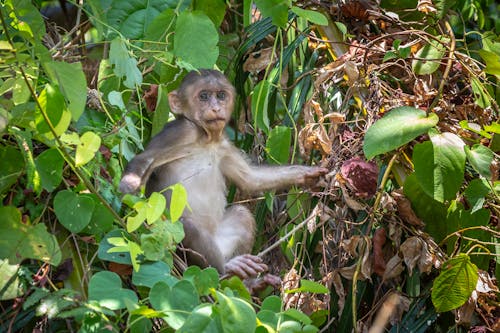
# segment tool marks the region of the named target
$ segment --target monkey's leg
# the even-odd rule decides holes
[[[222,254],[225,262],[224,269],[224,273],[229,274],[234,274],[243,279],[255,276],[267,270],[267,266],[262,261],[259,257],[249,254],[253,246],[255,230],[255,221],[252,215],[248,209],[239,205],[229,207],[225,213],[222,221],[219,225],[215,233],[215,241]]]

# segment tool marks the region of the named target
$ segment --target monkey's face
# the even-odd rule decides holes
[[[189,112],[192,120],[211,134],[220,134],[229,120],[233,109],[234,98],[232,89],[228,89],[228,85],[222,85],[217,82],[204,82],[204,84],[195,84],[188,95]]]

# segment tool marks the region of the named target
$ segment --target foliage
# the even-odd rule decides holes
[[[400,1],[384,0],[378,5],[361,2],[313,2],[284,0],[198,1],[89,0],[82,6],[52,7],[41,1],[7,0],[0,5],[0,197],[0,297],[4,311],[0,317],[1,331],[66,330],[69,325],[79,331],[282,332],[363,331],[378,324],[384,305],[391,306],[390,331],[447,331],[461,324],[479,330],[500,329],[499,292],[491,277],[500,278],[498,216],[500,128],[498,122],[500,41],[494,1]],[[296,163],[321,165],[331,170],[317,189],[266,193],[263,199],[250,200],[259,228],[255,249],[282,279],[282,291],[267,289],[253,299],[238,278],[222,279],[213,268],[187,267],[176,250],[185,235],[180,218],[187,205],[187,192],[178,184],[171,186],[171,203],[160,193],[121,196],[117,189],[123,167],[172,118],[166,98],[187,71],[203,67],[223,70],[238,90],[238,102],[228,135],[255,160],[273,164]],[[233,189],[229,194],[230,202],[248,198]]]

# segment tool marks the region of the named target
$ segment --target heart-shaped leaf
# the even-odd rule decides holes
[[[76,166],[80,166],[85,164],[94,158],[95,154],[99,149],[101,144],[101,139],[98,135],[90,131],[83,134],[80,139],[80,142],[76,149],[76,155],[75,160]]]
[[[41,183],[44,189],[50,192],[54,190],[62,181],[62,173],[64,164],[64,160],[60,153],[55,149],[48,149],[40,154],[35,161],[36,167],[41,179]]]
[[[54,207],[55,213],[61,224],[70,231],[74,233],[77,233],[84,229],[89,224],[94,210],[95,204],[91,198],[79,195],[69,190],[64,190],[59,192],[54,199]]]
[[[420,135],[425,133],[431,128],[437,124],[438,120],[438,116],[432,113],[428,115],[422,110],[411,107],[400,107],[392,110],[387,114],[372,125],[366,133],[363,144],[363,150],[367,159],[370,159],[375,156],[381,154],[391,151],[411,141]]]
[[[97,301],[99,305],[112,310],[118,310],[126,307],[126,301],[129,301],[133,303],[138,303],[138,296],[131,290],[122,288],[122,284],[119,276],[115,273],[107,271],[103,271],[95,274],[90,281],[88,290],[89,296],[89,300]]]
[[[494,153],[487,147],[480,144],[476,144],[471,148],[465,145],[465,151],[467,159],[474,169],[482,176],[488,179],[491,178],[491,172],[490,167],[493,161]]]
[[[161,261],[157,261],[152,263],[149,262],[141,264],[138,272],[133,272],[132,281],[134,285],[141,286],[145,286],[149,288],[153,287],[156,283],[161,281],[165,283],[170,286],[173,286],[179,280],[170,274],[171,269],[167,264]]]
[[[199,297],[193,284],[186,280],[182,280],[170,287],[164,282],[159,282],[154,285],[149,294],[151,304],[154,309],[164,311],[169,315],[163,319],[174,329],[178,329],[183,325],[191,312],[200,304]]]

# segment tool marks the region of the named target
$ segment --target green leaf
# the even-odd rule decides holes
[[[270,131],[269,136],[266,143],[266,152],[268,156],[268,161],[272,163],[280,164],[284,164],[288,162],[289,158],[291,139],[292,137],[291,128],[284,126],[276,126]]]
[[[291,309],[286,310],[283,314],[295,320],[304,324],[311,324],[312,320],[305,314],[301,312],[296,309],[291,308]]]
[[[211,333],[217,333],[221,332],[221,329],[213,315],[213,305],[208,303],[204,303],[195,308],[189,316],[183,325],[180,329],[175,332],[180,333],[190,333],[194,332]]]
[[[19,178],[24,171],[25,163],[22,153],[18,150],[11,146],[2,146],[0,149],[0,194],[4,192],[10,188],[10,186],[17,182]]]
[[[428,115],[422,110],[411,107],[399,107],[392,110],[387,114],[372,125],[368,130],[365,136],[363,144],[363,150],[367,159],[370,159],[377,155],[391,151],[411,141],[420,135],[425,133],[431,128],[437,124],[439,119],[436,114],[432,113]]]
[[[89,223],[91,219],[95,205],[94,201],[90,198],[80,195],[69,190],[63,190],[58,192],[54,199],[54,211],[60,223],[72,233],[77,233],[83,230]]]
[[[80,166],[86,164],[95,157],[95,153],[99,150],[101,143],[101,139],[98,135],[93,132],[89,131],[84,133],[80,138],[80,142],[76,148],[76,155],[75,160],[76,166]]]
[[[456,257],[449,260],[445,263],[438,277],[434,280],[431,297],[437,312],[444,312],[456,309],[464,304],[475,290],[478,279],[478,269],[470,260],[469,255],[461,254]]]
[[[212,21],[215,27],[220,27],[225,15],[226,11],[226,5],[225,1],[217,0],[206,0],[202,1],[194,1],[194,10],[204,12]]]
[[[444,134],[431,135],[431,142],[428,141],[414,146],[413,159],[416,177],[425,193],[435,200],[441,202],[455,198],[457,193],[461,186],[464,178],[465,160],[464,143],[459,137],[451,133],[442,133]]]
[[[162,282],[166,283],[170,287],[176,283],[179,280],[170,274],[171,269],[167,264],[161,261],[157,261],[152,263],[149,262],[141,264],[139,271],[135,272],[134,270],[132,277],[132,283],[137,286],[143,286],[151,288],[158,282]]]
[[[146,259],[151,260],[161,260],[168,254],[167,251],[174,251],[177,245],[184,237],[183,225],[178,221],[174,223],[167,221],[156,223],[150,228],[151,233],[145,233],[141,234],[141,241],[142,247],[145,253]]]
[[[467,200],[471,207],[471,214],[479,210],[483,207],[485,201],[485,197],[491,190],[489,187],[487,182],[482,179],[473,179],[469,184],[467,188],[464,193]]]
[[[216,269],[212,267],[207,268],[202,270],[197,266],[191,266],[185,271],[183,275],[184,279],[192,282],[195,286],[197,290],[200,295],[208,295],[211,289],[217,289],[219,282],[219,275]]]
[[[281,28],[285,28],[288,21],[288,11],[291,5],[291,0],[255,0],[254,2],[261,12],[264,17],[271,17],[273,24]]]
[[[0,258],[4,258],[9,259],[9,263],[12,265],[21,263],[24,259],[33,259],[42,261],[57,266],[61,260],[61,252],[55,236],[47,232],[46,226],[42,223],[31,226],[21,221],[21,214],[17,208],[10,206],[2,206],[0,210],[1,221],[0,226]]]
[[[128,39],[140,39],[144,37],[144,33],[148,28],[149,24],[162,12],[166,9],[169,8],[175,9],[178,1],[172,0],[150,0],[146,1],[142,0],[130,0],[128,1],[114,0],[109,3],[109,7],[107,10],[107,22],[121,34]],[[112,30],[110,30],[110,36],[114,36],[117,34]]]
[[[287,290],[286,289],[286,293],[290,293],[305,292],[315,293],[328,294],[329,292],[328,288],[327,288],[323,285],[317,282],[304,279],[301,279],[300,286],[301,287],[293,289]]]
[[[102,260],[131,265],[130,253],[126,251],[116,252],[108,252],[115,246],[108,240],[115,238],[122,238],[129,235],[123,230],[118,229],[110,232],[103,238],[99,244],[98,253],[98,258]],[[123,244],[126,244],[125,240]]]
[[[217,45],[219,40],[218,33],[213,23],[205,13],[198,11],[189,12],[184,10],[177,19],[174,38],[174,54],[183,61],[188,63],[196,68],[212,68],[216,62],[219,54],[219,50]]]
[[[119,276],[115,273],[108,271],[97,272],[91,279],[88,288],[89,297],[88,295],[89,301],[97,301],[101,307],[102,306],[112,310],[117,310],[126,308],[126,302],[138,303],[137,295],[131,290],[122,288],[122,284]]]
[[[479,50],[479,54],[486,64],[486,67],[484,68],[484,72],[488,74],[500,76],[500,55],[494,52],[483,50]]]
[[[439,42],[435,40],[431,40],[429,44],[424,45],[415,55],[416,59],[412,61],[412,70],[418,75],[425,75],[434,73],[439,67],[442,59],[445,53],[445,47]],[[443,37],[439,37],[443,43],[447,40]]]
[[[132,89],[141,84],[142,82],[142,74],[137,66],[137,60],[131,56],[127,48],[125,41],[119,38],[115,38],[115,39],[111,41],[109,56],[109,60],[112,65],[114,65],[114,72],[117,77],[121,78],[126,77],[126,80],[123,82],[126,87]]]
[[[126,222],[127,232],[129,232],[130,233],[138,229],[146,219],[147,213],[147,207],[146,209],[147,203],[144,201],[139,201],[133,207],[137,212],[135,215],[127,217],[127,224]]]
[[[21,265],[9,265],[8,260],[0,259],[0,299],[1,301],[13,299],[20,296],[24,294],[25,289],[18,276],[18,271]]]
[[[268,111],[270,92],[271,84],[266,80],[261,80],[255,87],[253,91],[251,105],[254,125],[265,132],[265,133],[269,133],[269,122]]]
[[[256,328],[256,313],[250,304],[238,298],[233,297],[229,297],[217,291],[216,290],[217,299],[219,304],[217,307],[219,311],[223,332],[254,333]]]
[[[149,198],[147,202],[146,219],[148,224],[152,224],[156,222],[156,221],[160,219],[165,210],[166,204],[166,199],[161,193],[153,192]]]
[[[67,101],[67,108],[71,113],[73,121],[77,121],[83,113],[86,103],[87,96],[85,92],[87,87],[86,79],[82,68],[82,64],[78,62],[73,63],[63,62],[54,62],[46,63],[46,67],[49,69],[49,73],[53,80],[57,80],[59,88],[63,95]]]
[[[261,306],[261,310],[268,310],[277,313],[281,312],[282,307],[282,303],[281,298],[275,295],[273,295],[266,297],[263,301]]]
[[[41,134],[50,132],[50,127],[43,117],[42,112],[46,114],[50,122],[54,128],[58,125],[61,120],[63,115],[63,111],[65,107],[64,98],[60,91],[49,84],[46,84],[45,88],[40,94],[38,98],[42,110],[37,109],[36,121],[36,127],[39,133]]]
[[[293,12],[300,17],[306,19],[312,23],[317,25],[321,25],[324,26],[328,25],[328,20],[325,15],[318,11],[309,10],[305,10],[295,6],[292,6],[292,12]]]
[[[42,187],[49,192],[53,191],[61,183],[64,163],[65,162],[63,158],[57,149],[53,148],[44,151],[35,159],[36,168],[40,176],[41,180]]]
[[[171,287],[170,287],[164,282],[158,282],[150,290],[149,296],[152,307],[157,310],[166,312],[168,315],[163,318],[171,328],[175,329],[179,329],[186,321],[192,311],[200,304],[199,297],[193,284],[185,280],[181,280]]]
[[[482,176],[488,179],[492,176],[490,168],[494,158],[494,154],[489,148],[485,146],[480,144],[476,144],[471,148],[465,145],[465,151],[467,159],[474,169]]]
[[[187,192],[183,185],[179,183],[167,187],[172,191],[169,208],[170,220],[173,222],[178,221],[181,217],[184,211],[188,205]]]
[[[103,204],[95,194],[87,193],[81,194],[81,196],[90,198],[94,203],[94,209],[89,223],[82,231],[82,233],[93,235],[98,241],[102,236],[103,234],[109,231],[113,228],[113,222],[115,218],[111,211]]]

